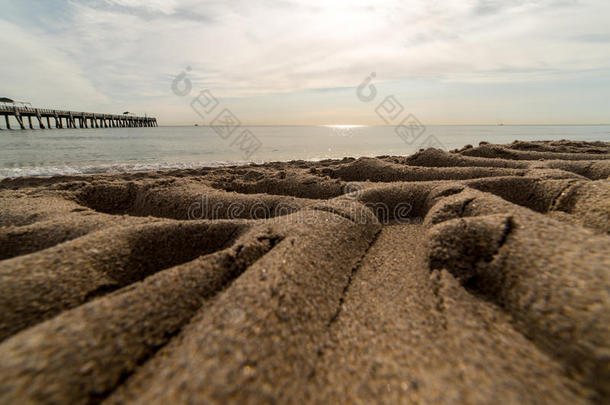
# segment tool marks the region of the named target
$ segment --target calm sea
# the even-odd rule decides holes
[[[424,134],[411,143],[402,139],[391,126],[254,126],[248,128],[260,143],[260,147],[255,151],[249,139],[240,138],[237,132],[225,140],[209,127],[178,127],[32,130],[0,130],[0,177],[11,177],[106,172],[229,165],[250,162],[284,161],[297,159],[310,160],[333,158],[387,155],[408,155],[418,150],[426,140],[432,140],[446,151],[469,144],[476,145],[481,141],[496,143],[508,143],[514,140],[553,140],[566,139],[591,141],[596,140],[610,141],[610,126],[508,126],[429,126]]]

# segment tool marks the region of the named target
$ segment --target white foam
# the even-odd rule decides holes
[[[103,165],[98,166],[94,165],[72,166],[68,165],[54,166],[30,166],[6,168],[0,168],[0,178],[35,177],[46,177],[58,175],[100,174],[105,173],[115,173],[162,170],[181,169],[189,169],[211,167],[241,166],[253,163],[248,161],[207,161],[209,162],[167,163],[139,163]]]
[[[209,167],[243,166],[250,164],[261,164],[278,160],[224,161],[217,161],[184,162],[134,163],[122,163],[102,165],[50,165],[11,167],[0,168],[0,179],[7,178],[32,177],[47,177],[59,175],[70,175],[116,173],[181,169],[195,169]],[[304,159],[296,159],[303,161],[316,162],[334,158],[329,156],[317,156]],[[352,154],[351,157],[359,158],[362,154]],[[290,159],[284,161],[295,160]]]

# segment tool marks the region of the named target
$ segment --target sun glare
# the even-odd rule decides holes
[[[344,124],[338,124],[336,125],[325,125],[325,127],[333,128],[338,129],[348,129],[355,128],[364,127],[364,125],[360,125]]]

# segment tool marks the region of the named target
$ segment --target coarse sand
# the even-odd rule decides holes
[[[344,403],[491,404],[610,403],[610,143],[571,141],[516,142],[505,145],[482,144],[448,152],[431,148],[412,155],[337,160],[277,162],[249,166],[109,174],[3,179],[0,189],[0,404],[261,404]]]

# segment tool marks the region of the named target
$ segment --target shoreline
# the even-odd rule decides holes
[[[191,162],[175,163],[169,163],[165,166],[158,168],[150,168],[150,163],[143,162],[134,163],[111,164],[96,166],[88,166],[72,167],[65,165],[63,170],[71,170],[71,173],[60,172],[59,166],[42,168],[46,171],[52,169],[56,172],[42,174],[11,176],[0,177],[0,182],[23,178],[51,178],[55,177],[70,178],[80,178],[84,176],[133,174],[134,173],[167,173],[179,170],[196,170],[218,168],[255,167],[268,165],[310,163],[337,161],[343,161],[347,159],[353,159],[372,158],[377,159],[400,158],[405,156],[396,155],[360,156],[357,155],[339,158],[320,157],[305,159],[296,159],[261,161],[224,161],[200,163]],[[574,142],[600,146],[607,145],[609,142],[599,141],[590,142],[586,141],[550,140],[530,142],[516,141],[508,145],[521,144],[536,144],[536,142],[553,143]],[[28,167],[13,168],[13,170],[41,170],[34,166]],[[449,153],[458,153],[465,148],[449,150]],[[480,141],[478,146],[491,145],[486,141]],[[1,170],[8,170],[11,168],[2,168]],[[139,166],[143,168],[135,168]]]
[[[0,177],[8,178],[30,176],[112,172],[141,171],[165,169],[194,168],[239,164],[300,160],[340,159],[346,156],[359,157],[372,157],[384,155],[405,155],[417,152],[421,145],[400,138],[392,126],[340,129],[329,127],[277,127],[261,128],[255,133],[263,145],[254,155],[246,156],[237,148],[219,137],[213,130],[205,127],[158,128],[128,129],[126,134],[122,129],[97,129],[37,131],[21,134],[16,131],[4,133],[0,138]],[[588,141],[595,139],[610,141],[610,133],[602,127],[534,127],[521,129],[514,127],[477,127],[445,126],[428,129],[444,145],[442,149],[451,150],[469,143],[476,145],[483,139],[497,143],[511,143],[514,139],[531,140],[547,139],[553,141],[567,138]]]

